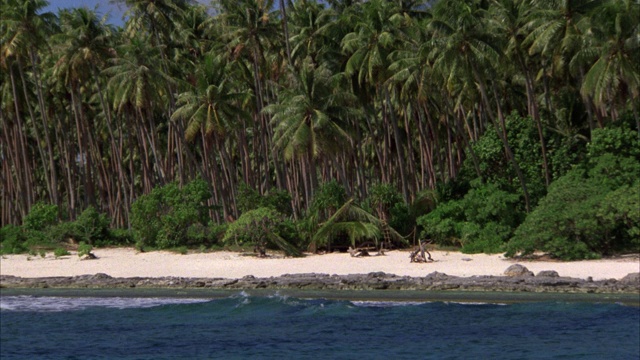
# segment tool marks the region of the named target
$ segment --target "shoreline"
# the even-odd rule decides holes
[[[268,258],[259,258],[250,253],[222,251],[182,254],[165,251],[139,252],[132,248],[97,248],[92,251],[98,258],[94,260],[81,260],[74,251],[70,255],[57,258],[50,252],[44,257],[33,255],[4,255],[0,257],[0,275],[9,275],[28,278],[67,276],[104,273],[114,277],[160,277],[241,278],[246,276],[273,277],[288,274],[313,273],[337,275],[363,274],[381,272],[401,276],[422,277],[434,271],[460,277],[483,276],[502,276],[508,267],[517,263],[524,265],[535,274],[553,269],[560,276],[595,280],[620,279],[630,273],[640,272],[640,254],[615,258],[566,262],[549,260],[509,259],[500,254],[464,254],[459,252],[436,250],[430,251],[434,262],[420,263],[410,263],[410,251],[400,250],[387,251],[383,256],[351,257],[348,253],[310,254],[300,258],[287,258],[278,253],[270,252]]]
[[[482,276],[460,277],[434,272],[422,277],[399,276],[382,272],[364,274],[334,275],[312,273],[304,274],[287,274],[277,277],[259,278],[252,276],[246,276],[238,279],[222,278],[147,277],[112,277],[103,273],[65,277],[52,277],[26,278],[0,274],[0,289],[174,289],[245,290],[307,290],[330,291],[411,291],[427,292],[434,291],[491,292],[562,293],[585,294],[640,294],[640,273],[632,273],[619,280],[613,279],[597,281],[566,277],[560,277],[552,273],[535,276],[530,273],[512,276]]]
[[[410,263],[409,251],[395,250],[379,256],[353,257],[346,253],[334,253],[322,255],[310,254],[302,258],[287,258],[276,253],[267,258],[257,258],[251,254],[223,251],[182,255],[165,251],[139,252],[131,248],[99,248],[92,251],[98,258],[94,260],[82,260],[75,254],[56,259],[51,253],[45,256],[5,255],[0,258],[0,289],[183,289],[242,290],[256,289],[342,291],[433,291],[563,293],[640,294],[640,257],[635,254],[624,257],[596,260],[568,262],[536,260],[508,259],[501,255],[467,254],[437,250],[430,252],[435,261],[424,263]]]

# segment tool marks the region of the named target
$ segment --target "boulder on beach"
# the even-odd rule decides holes
[[[630,273],[621,279],[620,278],[620,283],[625,284],[640,284],[640,272],[635,272],[637,273]]]
[[[515,264],[510,266],[505,270],[504,275],[512,277],[523,276],[534,276],[533,272],[529,271],[525,266],[519,264]]]

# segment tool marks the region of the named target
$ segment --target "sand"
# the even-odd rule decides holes
[[[640,256],[632,256],[610,259],[568,262],[546,261],[530,261],[507,259],[502,255],[488,255],[482,254],[470,255],[457,252],[432,251],[433,263],[410,263],[408,251],[389,251],[385,255],[355,258],[346,253],[336,253],[320,255],[308,254],[303,258],[286,258],[276,255],[266,258],[258,258],[250,254],[223,251],[182,255],[164,251],[141,253],[131,248],[93,249],[98,260],[82,260],[74,254],[56,259],[51,252],[46,257],[22,255],[3,255],[0,260],[0,275],[11,275],[21,277],[71,276],[102,273],[115,277],[180,277],[239,278],[249,275],[260,277],[268,277],[299,273],[320,273],[333,275],[362,274],[373,272],[382,272],[403,276],[421,277],[436,271],[448,275],[461,276],[488,275],[501,276],[509,265],[520,263],[536,274],[543,270],[556,270],[559,275],[584,279],[591,277],[595,280],[619,279],[630,273],[640,271]]]

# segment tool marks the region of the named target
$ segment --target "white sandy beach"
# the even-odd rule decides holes
[[[4,255],[0,261],[0,274],[27,277],[69,276],[102,273],[115,277],[163,277],[167,276],[184,277],[239,278],[249,275],[267,277],[298,273],[318,273],[343,275],[382,272],[404,276],[424,276],[435,271],[456,276],[492,275],[496,276],[503,275],[506,268],[515,263],[522,264],[535,274],[543,270],[556,270],[558,275],[585,279],[591,276],[594,280],[619,279],[630,273],[640,271],[640,260],[638,256],[609,259],[571,262],[541,261],[531,261],[506,259],[501,255],[470,255],[457,252],[431,251],[434,262],[426,263],[409,263],[409,251],[391,251],[382,256],[375,256],[355,258],[346,253],[336,253],[321,255],[308,255],[303,258],[284,258],[278,255],[263,259],[247,254],[222,251],[217,252],[182,255],[164,251],[141,253],[131,248],[93,249],[98,260],[82,260],[74,254],[56,259],[51,252],[46,257],[22,255]]]

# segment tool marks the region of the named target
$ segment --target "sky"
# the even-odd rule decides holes
[[[49,5],[43,9],[43,12],[50,12],[57,14],[59,9],[85,7],[92,10],[96,10],[101,17],[107,14],[107,22],[117,26],[123,26],[124,22],[123,17],[127,9],[126,5],[123,5],[124,1],[112,0],[48,0]],[[210,0],[197,0],[195,1],[209,6],[211,2]],[[279,2],[275,1],[275,6],[279,7]]]
[[[124,14],[126,11],[126,6],[114,3],[110,0],[49,0],[49,5],[42,10],[45,12],[50,12],[57,14],[59,9],[85,7],[92,10],[95,9],[100,16],[108,15],[108,23],[120,26],[124,23],[122,19]]]

